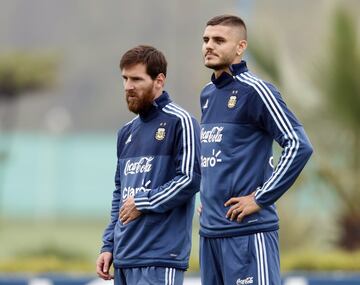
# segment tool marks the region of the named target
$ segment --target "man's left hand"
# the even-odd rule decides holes
[[[126,224],[136,219],[143,214],[138,210],[137,209],[133,197],[129,197],[123,204],[120,210],[119,217],[122,223],[125,224]]]
[[[251,194],[246,196],[238,197],[233,197],[226,201],[224,205],[226,207],[231,206],[226,215],[226,217],[230,219],[232,222],[235,218],[238,222],[242,222],[243,218],[247,216],[257,212],[261,210],[261,208],[255,201],[255,197],[254,193]]]

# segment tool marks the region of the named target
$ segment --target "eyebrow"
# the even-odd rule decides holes
[[[143,77],[139,76],[131,76],[123,75],[121,76],[125,79],[129,79],[128,78],[135,80],[133,79],[143,79]]]
[[[224,37],[220,36],[211,36],[213,37],[209,36],[203,36],[203,40],[210,39],[211,38],[216,41],[219,40],[226,40]]]

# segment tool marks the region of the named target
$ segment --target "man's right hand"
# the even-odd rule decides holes
[[[97,259],[96,264],[96,271],[99,277],[105,280],[109,280],[113,279],[113,275],[112,275],[109,273],[110,267],[112,263],[112,253],[108,252],[102,252]]]

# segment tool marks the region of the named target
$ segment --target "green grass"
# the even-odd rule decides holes
[[[360,251],[350,252],[339,251],[335,250],[327,252],[321,252],[314,250],[310,251],[298,251],[289,253],[282,255],[281,262],[281,267],[283,272],[294,271],[347,271],[360,272]]]
[[[95,273],[95,262],[100,249],[102,233],[107,224],[107,220],[89,220],[42,220],[36,221],[0,220],[0,272],[32,272],[36,273],[47,272],[80,272]],[[193,244],[189,271],[198,271],[198,227],[195,225],[193,229]]]
[[[89,220],[77,220],[71,221],[67,220],[29,221],[0,220],[0,272],[28,272],[32,273],[63,272],[95,274],[95,263],[101,244],[101,235],[108,221]],[[297,251],[289,250],[281,255],[281,268],[283,272],[304,270],[305,271],[335,271],[339,270],[350,271],[360,271],[360,251],[352,253],[330,250],[302,250],[297,247]],[[193,244],[189,272],[199,272],[198,258],[199,246],[198,227],[196,221],[193,230]]]

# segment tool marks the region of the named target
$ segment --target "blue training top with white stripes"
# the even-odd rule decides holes
[[[196,120],[189,115],[186,111],[171,101],[166,91],[154,101],[152,108],[147,112],[135,118],[121,129],[118,134],[117,151],[118,162],[115,177],[116,188],[113,194],[111,221],[104,233],[102,252],[107,251],[113,253],[115,267],[120,268],[148,266],[158,266],[184,269],[188,267],[191,244],[192,219],[194,211],[194,194],[200,190],[200,127]],[[134,196],[136,208],[144,214],[124,226],[118,218],[120,207],[129,196]]]
[[[306,135],[302,126],[285,104],[278,91],[274,86],[258,78],[249,72],[245,60],[240,63],[232,65],[230,69],[232,74],[223,72],[218,78],[212,77],[212,82],[206,85],[201,94],[202,117],[201,122],[201,166],[202,170],[201,191],[201,200],[203,207],[200,223],[200,234],[209,237],[221,237],[242,235],[278,229],[278,218],[274,203],[293,184],[308,160],[312,152],[312,147]],[[244,196],[255,192],[255,200],[263,208],[260,212],[246,217],[241,223],[227,219],[226,214],[229,208],[224,206],[225,202],[232,197]],[[275,169],[273,161],[272,145],[274,140],[284,149]]]

